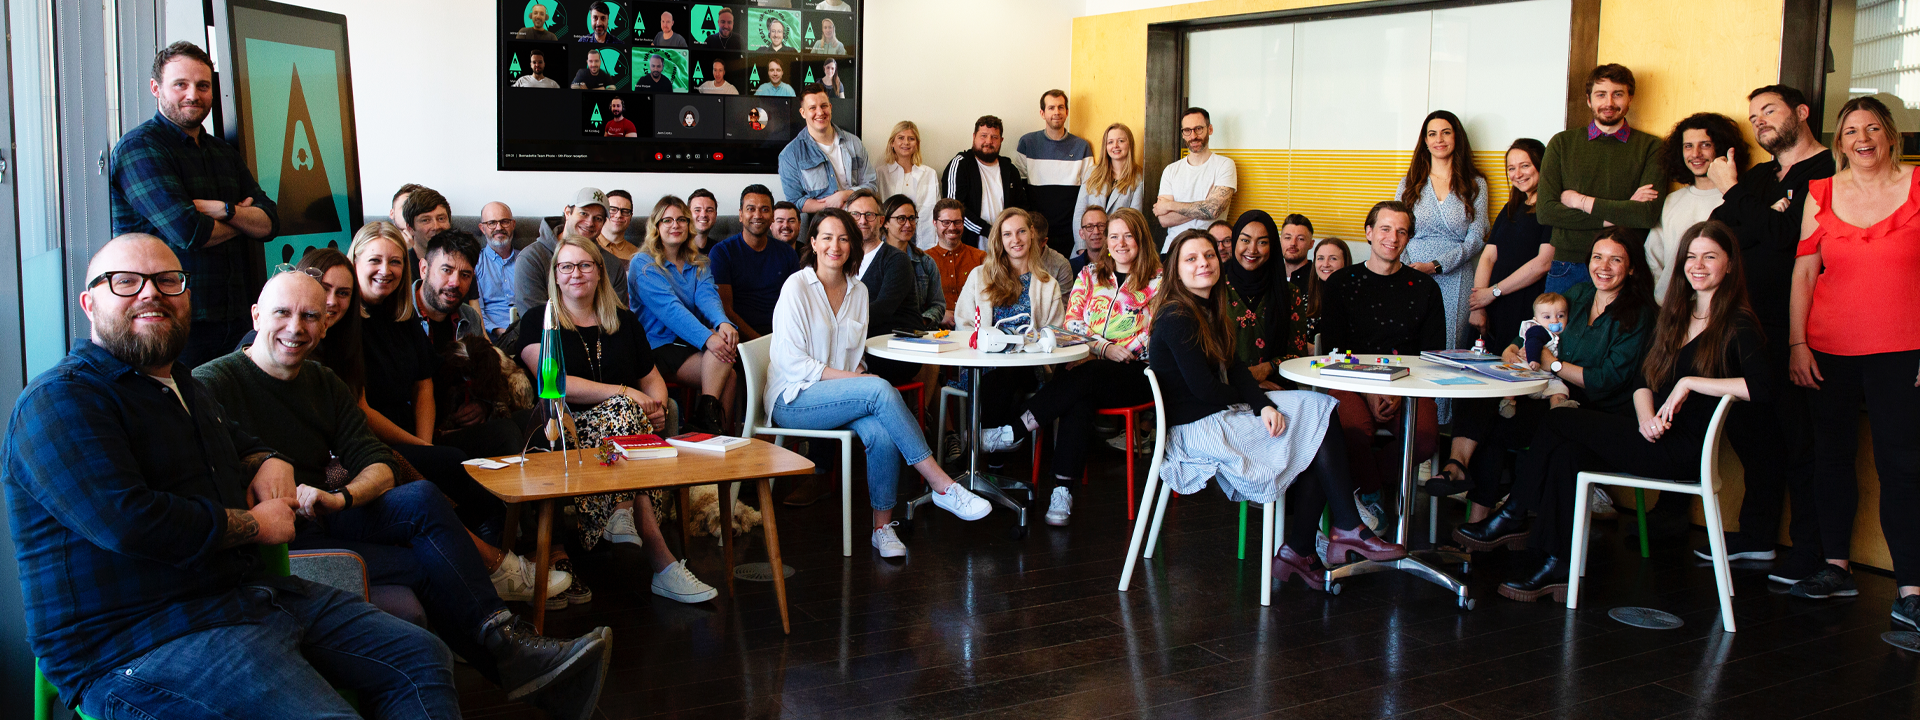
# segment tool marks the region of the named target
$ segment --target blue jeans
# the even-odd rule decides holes
[[[876,376],[819,381],[798,393],[790,403],[775,398],[771,417],[777,426],[820,430],[850,428],[857,433],[865,448],[871,508],[887,511],[895,505],[898,477],[903,465],[912,465],[930,458],[931,454],[917,421],[900,395],[888,381]]]
[[[491,679],[496,663],[477,638],[484,622],[505,608],[471,539],[440,490],[429,482],[419,481],[398,486],[370,502],[323,518],[324,528],[318,523],[304,523],[298,536],[289,545],[289,550],[346,549],[360,554],[367,564],[369,585],[402,585],[410,587],[421,600],[429,620],[449,647]]]
[[[171,640],[92,683],[78,705],[87,715],[105,720],[125,718],[207,719],[244,717],[256,720],[359,718],[331,684],[356,690],[368,718],[460,718],[448,648],[425,630],[387,614],[348,593],[292,577],[265,584],[248,584],[232,590],[249,609],[236,624],[213,627]]]
[[[1569,287],[1584,282],[1590,282],[1590,276],[1586,264],[1566,262],[1556,260],[1552,262],[1551,268],[1545,280],[1545,292],[1564,294]]]

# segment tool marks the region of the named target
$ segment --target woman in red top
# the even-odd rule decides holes
[[[1835,177],[1811,182],[1792,285],[1789,345],[1792,378],[1796,384],[1814,389],[1816,478],[1822,542],[1829,566],[1793,585],[1792,595],[1811,598],[1858,595],[1847,563],[1857,499],[1855,460],[1859,411],[1863,400],[1872,423],[1875,462],[1881,486],[1881,520],[1900,590],[1891,616],[1920,630],[1920,529],[1913,522],[1920,509],[1920,393],[1920,263],[1920,174],[1896,159],[1902,137],[1886,107],[1871,97],[1861,97],[1844,104],[1833,148],[1839,169]]]

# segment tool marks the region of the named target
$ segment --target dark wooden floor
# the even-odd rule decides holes
[[[1215,720],[1259,716],[1298,718],[1920,718],[1920,659],[1882,643],[1894,586],[1889,578],[1861,573],[1859,598],[1818,603],[1791,598],[1764,578],[1768,563],[1735,564],[1737,634],[1721,631],[1711,567],[1676,543],[1643,560],[1608,520],[1601,522],[1582,608],[1509,602],[1493,591],[1510,571],[1504,552],[1484,556],[1470,568],[1478,609],[1461,611],[1441,589],[1393,572],[1351,579],[1338,597],[1286,585],[1267,609],[1258,605],[1258,565],[1235,559],[1237,508],[1213,492],[1177,501],[1168,515],[1162,552],[1135,574],[1131,592],[1115,591],[1129,535],[1118,452],[1104,452],[1068,529],[1038,526],[1024,542],[1008,539],[1012,516],[1002,511],[971,525],[935,510],[903,537],[911,551],[905,562],[880,560],[860,532],[852,559],[841,557],[838,501],[778,513],[790,579],[792,634],[782,635],[770,584],[743,582],[711,603],[690,607],[650,595],[639,552],[625,547],[575,558],[597,595],[592,603],[549,615],[551,634],[570,635],[604,623],[615,631],[614,665],[599,706],[605,718],[1171,717]],[[462,667],[463,704],[469,718],[538,718]],[[1625,605],[1650,606],[1679,614],[1686,626],[1665,632],[1632,628],[1609,619],[1607,609]],[[696,575],[721,586],[720,553],[703,537],[690,556]],[[764,560],[757,532],[742,561]],[[865,507],[864,490],[856,489],[855,512]]]

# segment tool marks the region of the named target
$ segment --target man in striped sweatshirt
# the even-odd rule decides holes
[[[1030,203],[1045,217],[1052,228],[1065,229],[1074,227],[1073,210],[1079,188],[1084,180],[1086,161],[1093,153],[1086,139],[1067,133],[1066,126],[1069,114],[1069,99],[1063,90],[1054,89],[1044,93],[1040,100],[1040,114],[1046,129],[1025,134],[1017,143],[1016,152],[1024,161],[1029,187]],[[1074,248],[1074,233],[1062,231],[1054,233],[1048,244],[1063,256],[1071,256]]]

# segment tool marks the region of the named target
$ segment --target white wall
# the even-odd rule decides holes
[[[732,200],[746,184],[763,183],[778,190],[776,175],[534,172],[497,171],[494,1],[482,0],[292,0],[297,4],[346,15],[348,22],[364,204],[369,214],[383,214],[393,190],[410,181],[425,184],[448,196],[456,214],[476,214],[486,201],[504,200],[522,215],[557,213],[582,185],[628,189],[645,205],[659,195],[706,187],[722,198],[722,213],[732,212]],[[1039,128],[1038,98],[1047,88],[1068,86],[1072,18],[1083,10],[1083,0],[872,0],[866,10],[862,77],[865,111],[862,136],[877,163],[887,131],[900,119],[912,119],[922,128],[927,163],[936,165],[967,146],[974,118],[995,113],[1008,123],[1008,151],[1016,135]]]

